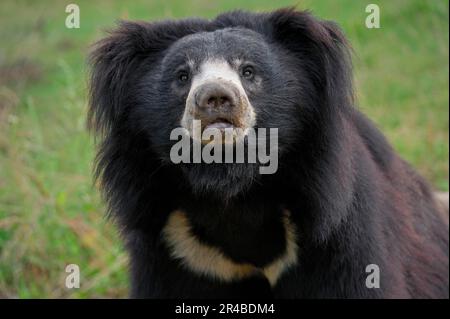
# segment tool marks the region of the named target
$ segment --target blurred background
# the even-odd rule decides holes
[[[113,224],[105,219],[103,206],[91,174],[95,143],[86,131],[85,118],[87,106],[87,76],[86,57],[90,45],[104,35],[104,30],[113,27],[118,19],[147,20],[192,16],[213,17],[224,10],[245,9],[261,11],[294,5],[301,9],[309,9],[319,17],[336,21],[340,24],[354,48],[355,80],[359,107],[374,120],[387,136],[397,151],[438,189],[448,191],[449,183],[449,4],[448,0],[376,0],[381,10],[381,29],[367,29],[365,25],[367,0],[311,0],[307,1],[237,0],[212,1],[208,0],[74,1],[80,8],[80,29],[65,28],[66,6],[72,2],[1,0],[0,8],[0,298],[72,298],[127,297],[128,280],[126,270],[127,260]],[[81,271],[81,288],[65,289],[66,264],[78,264]]]

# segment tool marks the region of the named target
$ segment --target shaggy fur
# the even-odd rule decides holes
[[[343,35],[333,23],[318,20],[308,13],[284,9],[269,13],[259,14],[238,11],[222,14],[213,20],[195,19],[155,22],[124,22],[106,38],[97,43],[90,60],[92,67],[89,121],[100,138],[97,163],[97,172],[110,213],[119,223],[130,257],[131,297],[202,297],[352,298],[449,298],[448,225],[442,218],[429,185],[404,161],[397,155],[377,128],[354,106],[348,46]],[[262,78],[263,90],[252,89],[251,84],[244,86],[257,114],[257,127],[279,127],[279,169],[274,175],[259,175],[253,166],[246,164],[175,165],[169,161],[170,131],[179,125],[188,89],[174,85],[172,79],[176,64],[188,55],[199,61],[205,58],[202,54],[228,58],[235,55],[256,61]],[[283,212],[288,210],[296,231],[298,259],[272,286],[260,273],[237,280],[227,281],[197,273],[172,256],[161,233],[173,211],[184,211],[192,227],[191,232],[199,242],[219,250],[230,260],[262,268],[281,256],[286,248],[285,230],[282,223]],[[376,263],[381,269],[381,288],[366,288],[366,267]]]

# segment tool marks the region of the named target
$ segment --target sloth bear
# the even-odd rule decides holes
[[[124,22],[96,45],[90,57],[91,67],[89,124],[99,138],[96,171],[109,211],[119,226],[130,257],[131,298],[223,298],[246,297],[285,298],[448,298],[449,252],[448,219],[427,183],[403,160],[397,155],[377,128],[355,106],[352,89],[352,74],[349,47],[342,33],[335,24],[289,8],[267,13],[229,12],[210,20],[196,18],[161,22]],[[257,163],[174,163],[169,153],[176,141],[170,138],[172,130],[182,127],[191,135],[193,120],[202,120],[201,131],[210,128],[240,130],[231,143],[244,139],[251,128],[278,128],[277,169],[274,174],[260,174]]]

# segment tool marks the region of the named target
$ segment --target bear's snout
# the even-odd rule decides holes
[[[238,126],[241,124],[239,117],[245,105],[242,101],[239,90],[230,82],[219,80],[214,80],[203,84],[196,88],[194,94],[194,117],[202,121],[203,127],[212,126],[222,128]]]
[[[229,84],[223,81],[216,81],[203,84],[197,88],[194,94],[195,106],[199,112],[208,114],[214,112],[222,110],[226,112],[231,111],[231,109],[237,105],[239,92],[232,84]]]
[[[226,128],[240,129],[245,131],[255,125],[256,116],[254,110],[242,85],[239,75],[226,61],[218,60],[204,62],[201,66],[199,73],[194,76],[189,93],[186,100],[185,110],[181,122],[181,126],[193,133],[193,121],[199,120],[202,131],[208,128],[214,128],[222,130]]]

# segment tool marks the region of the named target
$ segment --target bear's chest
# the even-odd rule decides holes
[[[273,287],[281,275],[286,269],[296,264],[298,251],[296,228],[290,219],[290,215],[286,210],[265,218],[255,218],[253,222],[249,216],[228,216],[221,215],[210,219],[216,221],[211,223],[197,222],[199,216],[191,219],[192,213],[178,210],[171,213],[163,230],[163,238],[172,258],[178,260],[191,271],[227,282],[244,278],[255,275],[264,275]],[[220,214],[224,212],[216,212]]]

